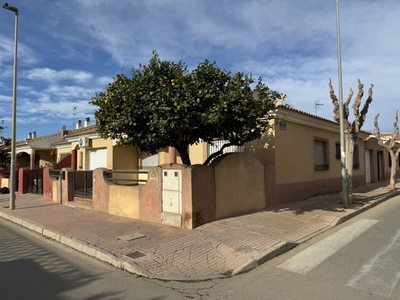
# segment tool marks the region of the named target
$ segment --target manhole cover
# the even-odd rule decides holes
[[[134,233],[118,237],[117,239],[127,241],[129,241],[141,238],[147,236],[145,235],[140,233],[134,232]]]
[[[129,254],[125,255],[133,259],[139,258],[145,256],[145,254],[138,251],[134,251],[136,252],[133,252]]]

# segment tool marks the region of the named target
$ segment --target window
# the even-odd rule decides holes
[[[353,157],[353,169],[359,169],[360,165],[359,167],[359,147],[356,143],[354,146]]]
[[[356,143],[354,146],[353,155],[353,169],[359,169],[359,147]],[[335,145],[336,147],[336,153],[335,155],[336,159],[340,160],[341,159],[340,148],[340,143],[337,142]]]
[[[328,148],[329,144],[327,140],[314,140],[314,152],[315,150],[314,157],[314,169],[317,170],[325,170],[329,169],[329,161]]]
[[[335,156],[337,160],[338,159],[340,160],[341,158],[340,147],[340,143],[337,142],[335,145],[336,147],[336,152]]]

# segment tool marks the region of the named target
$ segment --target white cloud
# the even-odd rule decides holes
[[[86,82],[92,78],[92,74],[87,72],[74,70],[68,70],[70,69],[58,71],[52,69],[46,68],[36,68],[25,72],[23,75],[26,78],[32,80],[38,80],[51,82],[55,82],[65,80],[71,80],[80,83]]]
[[[310,113],[315,113],[314,101],[320,100],[319,115],[332,120],[332,105],[329,98],[328,79],[332,78],[334,86],[337,91],[336,13],[334,1],[306,0],[283,0],[279,1],[261,0],[240,1],[236,0],[158,0],[136,1],[125,0],[113,1],[106,0],[64,1],[58,0],[47,2],[40,1],[33,6],[28,0],[20,0],[21,7],[25,6],[26,16],[20,19],[20,53],[18,98],[21,111],[28,121],[31,114],[46,117],[46,123],[70,118],[73,106],[77,106],[84,116],[94,110],[87,103],[95,92],[103,91],[117,73],[130,73],[131,68],[148,62],[152,50],[157,50],[162,59],[177,61],[183,59],[191,69],[205,59],[216,60],[219,67],[235,72],[242,71],[252,73],[255,78],[261,75],[270,88],[286,93],[293,106]],[[400,75],[398,50],[400,42],[397,37],[400,29],[400,2],[396,0],[347,0],[340,3],[343,80],[345,98],[350,87],[356,90],[358,77],[365,85],[365,93],[370,83],[375,83],[374,99],[364,128],[371,129],[374,115],[380,111],[381,130],[392,130],[393,115],[399,101],[396,89]],[[12,77],[13,47],[12,22],[0,20],[0,24],[8,31],[0,35],[0,95],[11,95]],[[30,113],[24,111],[27,106]]]
[[[101,86],[104,87],[108,85],[110,83],[114,81],[113,78],[109,77],[106,77],[105,76],[97,78],[96,83]]]
[[[5,101],[6,103],[6,101],[11,103],[12,99],[12,97],[8,96],[6,96],[0,95],[0,101]]]

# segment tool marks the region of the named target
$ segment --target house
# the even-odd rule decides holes
[[[90,125],[87,119],[83,127],[78,120],[76,129],[70,130],[63,129],[58,133],[44,137],[33,137],[18,144],[19,155],[25,149],[25,163],[45,165],[54,157],[58,164],[53,167],[62,171],[63,175],[58,171],[57,176],[51,175],[51,170],[46,168],[44,182],[50,182],[44,189],[45,198],[67,204],[77,201],[81,201],[102,212],[176,226],[190,229],[214,220],[265,208],[270,205],[299,201],[322,194],[337,192],[341,190],[341,174],[339,125],[335,122],[277,103],[276,120],[271,120],[271,127],[260,139],[228,150],[237,154],[227,154],[215,160],[208,166],[201,165],[211,153],[216,151],[215,147],[201,142],[188,148],[193,166],[181,165],[180,157],[174,148],[161,149],[155,156],[142,153],[135,146],[127,147],[118,146],[114,140],[100,138],[94,125]],[[371,132],[361,131],[355,143],[353,171],[353,186],[360,186],[388,178],[390,172],[388,156],[384,148],[378,145],[376,139],[370,138]],[[140,174],[141,170],[150,171],[145,185],[138,184],[147,177]],[[78,192],[83,190],[87,193],[82,197]],[[60,165],[64,161],[68,161],[69,165]],[[83,174],[88,174],[88,179],[84,179]]]
[[[276,114],[276,122],[271,124],[272,128],[259,140],[246,144],[245,152],[257,158],[265,165],[269,165],[274,169],[275,191],[271,197],[271,204],[297,201],[323,194],[341,191],[341,172],[339,124],[333,121],[316,116],[282,104],[278,104]],[[390,171],[384,147],[379,146],[376,139],[367,139],[372,133],[367,131],[361,131],[355,144],[353,158],[353,186],[360,186],[388,178]]]

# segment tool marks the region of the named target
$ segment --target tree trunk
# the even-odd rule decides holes
[[[398,154],[399,152],[396,151],[396,154],[393,150],[389,150],[390,155],[391,159],[391,165],[390,180],[388,188],[393,189],[395,189],[396,168],[397,164]]]
[[[353,180],[353,161],[354,145],[354,141],[351,133],[345,133],[345,143],[346,155],[345,159],[346,167],[346,179],[347,185],[348,201],[348,205],[352,205],[352,200]]]
[[[179,153],[183,164],[187,165],[191,165],[191,162],[188,151],[188,147],[186,146],[182,146],[184,147],[175,147]]]

